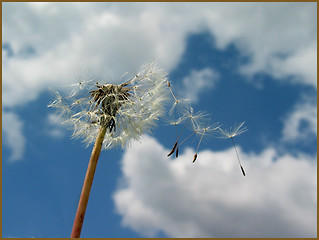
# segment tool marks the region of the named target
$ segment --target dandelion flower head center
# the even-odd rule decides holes
[[[98,89],[90,91],[91,97],[96,104],[95,108],[98,108],[100,106],[102,113],[100,120],[101,124],[102,124],[111,132],[116,130],[116,115],[121,106],[129,102],[129,98],[130,94],[129,92],[131,88],[121,85],[107,84],[105,85],[97,85]]]

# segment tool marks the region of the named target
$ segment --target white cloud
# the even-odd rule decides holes
[[[161,65],[169,71],[178,65],[186,44],[186,37],[192,33],[208,30],[216,37],[217,46],[221,48],[234,44],[242,54],[249,57],[250,61],[239,69],[244,73],[249,75],[259,72],[264,72],[279,78],[290,76],[295,77],[295,81],[316,86],[316,3],[310,3],[49,3],[45,4],[33,3],[4,3],[3,30],[3,42],[10,45],[14,53],[13,57],[5,57],[3,65],[3,84],[5,95],[3,105],[8,106],[21,105],[36,98],[40,92],[47,89],[48,84],[59,86],[63,83],[69,82],[72,77],[68,77],[66,72],[75,65],[85,66],[99,72],[107,80],[114,80],[124,72],[129,71],[133,74],[143,62],[156,58]],[[29,55],[22,54],[27,48],[32,50]]]
[[[23,126],[23,122],[21,120],[15,113],[9,112],[3,112],[2,115],[2,127],[4,135],[4,143],[11,149],[12,153],[9,159],[9,161],[13,162],[22,159],[25,151],[25,148],[26,140],[22,133]]]
[[[244,65],[240,66],[241,73],[251,76],[256,73],[266,73],[279,79],[287,80],[286,77],[293,77],[294,81],[316,87],[317,85],[317,58],[316,60],[317,44],[317,7],[316,3],[276,3],[228,3],[216,4],[210,15],[211,8],[204,8],[202,15],[208,19],[206,23],[216,38],[217,44],[221,49],[233,43],[249,61]]]
[[[60,139],[60,138],[64,137],[64,132],[57,128],[52,128],[54,129],[50,129],[48,132],[49,136],[50,136],[56,139]]]
[[[199,99],[201,93],[206,92],[212,89],[214,86],[219,77],[219,75],[215,70],[208,68],[203,68],[205,69],[197,70],[192,70],[189,75],[184,78],[183,79],[183,86],[181,91],[179,91],[184,98],[190,99],[191,102],[197,102]]]
[[[315,41],[314,43],[299,50],[293,53],[289,57],[283,58],[274,58],[271,64],[270,71],[274,73],[275,76],[279,78],[292,77],[292,81],[300,83],[301,82],[308,85],[312,86],[317,87],[317,45]]]
[[[280,156],[274,148],[268,148],[259,154],[245,153],[238,149],[247,174],[243,177],[236,161],[236,157],[233,149],[222,151],[212,151],[208,150],[200,152],[196,163],[192,164],[193,150],[188,149],[176,159],[172,160],[165,157],[168,151],[152,137],[144,136],[140,143],[136,142],[126,151],[122,160],[123,179],[120,186],[114,194],[114,199],[117,211],[122,217],[122,224],[148,237],[157,236],[158,232],[163,232],[170,237],[316,237],[316,158],[301,154],[295,157],[288,154]]]
[[[184,39],[185,31],[183,25],[177,29],[167,28],[158,24],[166,17],[164,8],[157,9],[152,5],[144,5],[126,4],[117,9],[118,5],[92,4],[69,3],[57,4],[48,4],[34,7],[38,4],[16,3],[8,3],[3,6],[7,8],[4,17],[4,42],[10,44],[15,54],[12,58],[6,58],[4,65],[4,87],[5,97],[4,106],[20,105],[35,99],[41,91],[47,89],[48,85],[59,86],[63,83],[70,82],[71,78],[66,75],[67,71],[75,65],[85,66],[92,69],[108,81],[114,81],[127,70],[132,74],[146,61],[156,59],[160,62],[162,66],[171,69],[177,62],[185,47]],[[19,54],[24,48],[29,46],[33,47],[35,53],[27,58],[21,58]],[[134,12],[134,14],[125,14],[126,11]],[[21,95],[22,91],[29,93]],[[44,14],[49,10],[49,14]],[[180,24],[180,19],[176,24]],[[24,37],[20,37],[23,32]]]
[[[65,135],[63,130],[62,130],[60,126],[61,124],[59,119],[57,115],[55,114],[49,114],[47,118],[48,123],[49,125],[47,131],[48,134],[52,137],[58,139],[62,138]]]
[[[317,135],[317,108],[316,103],[310,99],[306,98],[295,105],[293,110],[289,113],[284,121],[284,127],[282,131],[282,137],[283,141],[290,142],[295,142],[299,143],[303,142],[309,142],[313,140]]]

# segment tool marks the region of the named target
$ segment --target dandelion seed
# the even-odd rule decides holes
[[[243,133],[248,130],[246,129],[248,128],[244,127],[242,128],[245,122],[243,122],[241,123],[233,128],[232,128],[229,130],[219,128],[221,134],[220,138],[226,138],[224,139],[231,138],[233,145],[235,149],[239,165],[244,176],[246,175],[243,167],[240,161],[239,155],[233,138],[238,135]]]
[[[176,158],[178,158],[179,150],[179,148],[177,146],[176,153]]]
[[[199,141],[198,144],[195,155],[196,155],[196,158],[194,159],[193,160],[193,164],[197,158],[197,155],[200,145],[201,144],[204,137],[208,135],[208,134],[217,130],[220,128],[219,123],[215,123],[214,126],[206,126],[202,128],[200,128],[197,130],[196,131],[197,134],[201,136]]]
[[[168,157],[172,155],[174,153],[178,143],[178,141],[176,141],[172,149],[167,156]]]
[[[240,166],[241,169],[244,176],[246,175],[244,170],[242,166]]]
[[[167,85],[172,97],[174,101],[172,106],[170,110],[169,111],[170,118],[180,118],[180,116],[184,115],[187,110],[190,106],[190,104],[189,106],[190,100],[188,99],[180,99],[176,98],[176,97],[171,88],[171,85],[169,81],[167,81]]]
[[[194,113],[194,111],[192,107],[188,106],[183,116],[184,120],[186,118],[184,126],[181,131],[179,136],[178,136],[177,140],[178,142],[183,133],[188,126],[192,132],[182,141],[178,144],[178,148],[180,146],[187,140],[195,134],[200,135],[200,139],[196,150],[196,159],[197,157],[197,153],[199,149],[199,147],[202,141],[204,136],[206,136],[210,133],[219,129],[219,125],[216,122],[213,126],[209,126],[210,119],[208,114],[204,112],[198,112]]]
[[[209,122],[208,114],[203,112],[196,112],[195,114],[193,108],[186,104],[183,108],[184,112],[182,112],[182,116],[178,116],[177,120],[171,121],[170,120],[170,124],[175,126],[176,132],[176,137],[177,139],[173,148],[171,152],[167,155],[168,157],[174,153],[175,149],[179,150],[179,148],[183,143],[194,135],[197,134],[201,135],[201,138],[198,144],[196,152],[196,154],[198,150],[204,136],[208,134],[210,132],[215,131],[220,127],[216,125],[218,124],[214,124],[214,127],[210,126],[209,127],[207,123]],[[184,132],[188,127],[191,131],[191,133],[186,137],[185,137],[182,141],[181,138]],[[184,124],[182,128],[178,134],[177,128],[177,125],[179,125],[183,122],[184,122]],[[174,99],[176,99],[175,95],[171,92],[174,97]],[[176,152],[176,157],[178,157],[178,152]],[[170,86],[169,83],[168,86]]]
[[[166,82],[167,86],[170,92],[173,99],[173,104],[169,112],[169,117],[174,120],[167,121],[174,126],[176,133],[176,141],[172,149],[168,154],[168,157],[174,153],[177,159],[180,147],[183,143],[194,135],[199,135],[200,137],[193,160],[193,164],[196,160],[198,155],[198,151],[204,137],[208,135],[208,133],[215,132],[219,130],[221,138],[231,138],[236,152],[238,161],[242,172],[244,176],[246,175],[244,169],[241,164],[238,152],[233,138],[238,135],[246,131],[248,129],[242,127],[244,123],[243,122],[234,128],[229,130],[229,131],[221,129],[219,124],[217,123],[209,127],[207,123],[209,119],[207,114],[203,112],[196,112],[195,114],[193,108],[189,105],[189,101],[184,99],[178,99],[171,89],[171,85],[169,81]],[[186,128],[190,128],[191,132],[188,136],[181,140],[181,138]],[[183,122],[184,124],[180,131],[178,131],[178,126],[182,124]]]
[[[197,157],[197,153],[196,152],[193,158],[193,163],[196,161]]]

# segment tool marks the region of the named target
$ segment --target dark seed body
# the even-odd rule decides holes
[[[243,174],[245,176],[246,175],[244,170],[242,166],[240,166]]]
[[[167,156],[168,157],[172,155],[174,153],[177,146],[178,142],[175,142],[175,143],[172,149]]]
[[[193,159],[193,164],[196,160],[197,158],[197,154],[196,152]]]

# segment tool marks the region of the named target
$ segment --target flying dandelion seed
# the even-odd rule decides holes
[[[239,155],[233,138],[238,135],[243,133],[248,130],[246,129],[248,128],[244,127],[242,128],[245,122],[243,122],[232,128],[231,128],[228,130],[219,128],[221,134],[220,138],[226,138],[224,139],[231,138],[233,145],[235,149],[239,165],[244,176],[246,175],[243,167],[240,161]]]
[[[177,116],[178,117],[174,116],[176,120],[169,121],[171,125],[174,125],[176,130],[176,141],[172,149],[167,156],[171,156],[176,150],[176,159],[179,153],[179,148],[184,142],[190,138],[195,135],[199,135],[200,139],[196,151],[193,161],[193,163],[196,161],[199,148],[204,136],[206,136],[210,133],[219,129],[219,124],[215,123],[212,127],[207,124],[210,120],[209,115],[203,112],[198,112],[194,113],[193,107],[189,106],[187,101],[183,101],[177,100],[171,89],[170,91],[175,101],[170,111],[170,116],[174,114],[172,110],[183,109],[176,112]],[[192,132],[182,140],[181,139],[183,134],[187,128]],[[179,133],[177,129],[178,125],[182,124],[183,122],[183,126]],[[180,102],[183,104],[179,107]],[[170,84],[168,84],[169,88],[170,88]],[[181,113],[183,115],[177,115]]]
[[[177,147],[178,141],[176,141],[172,149],[168,154],[167,157],[171,156],[175,151],[176,147]]]
[[[193,159],[193,163],[195,162],[197,158],[198,152],[200,145],[201,144],[204,137],[207,136],[213,132],[217,131],[220,127],[219,123],[216,123],[212,126],[206,126],[202,128],[198,128],[195,133],[200,136],[200,140],[199,140],[197,148]]]

